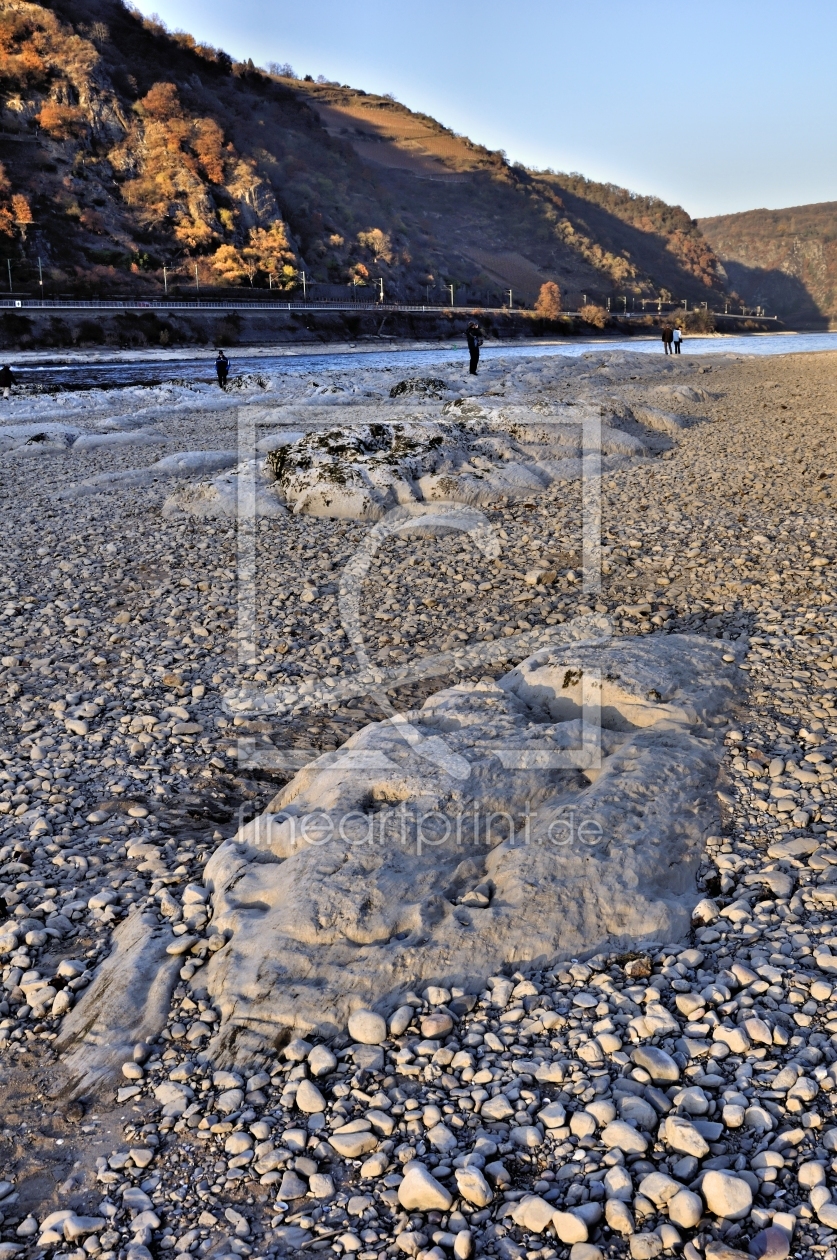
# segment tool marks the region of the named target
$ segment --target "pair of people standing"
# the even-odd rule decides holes
[[[667,327],[662,330],[662,338],[665,354],[681,354],[682,333],[679,327],[671,328]]]

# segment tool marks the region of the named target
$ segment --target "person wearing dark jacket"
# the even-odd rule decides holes
[[[223,391],[226,387],[226,383],[229,371],[229,360],[221,349],[215,363],[218,382]]]
[[[466,331],[466,335],[470,359],[470,374],[476,375],[479,361],[479,352],[484,339],[479,326],[475,321],[469,324]]]
[[[667,355],[673,353],[672,345],[673,341],[673,330],[669,327],[664,327],[662,331],[662,339],[664,346],[664,353]]]
[[[12,385],[15,383],[11,369],[8,365],[3,365],[0,369],[0,387],[3,391],[3,398],[9,398]]]

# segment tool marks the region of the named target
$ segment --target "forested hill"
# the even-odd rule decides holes
[[[386,296],[441,301],[452,282],[460,300],[500,300],[504,289],[531,303],[545,279],[557,281],[567,301],[670,296],[695,302],[722,298],[726,278],[704,236],[682,208],[575,176],[530,171],[387,98],[332,83],[296,80],[287,66],[272,74],[159,24],[112,0],[54,0],[53,4],[0,3],[0,282],[11,267],[14,286],[37,288],[39,258],[51,293],[155,292],[170,285],[237,286],[297,291],[303,275],[322,286],[384,285]]]
[[[837,317],[837,202],[827,202],[778,210],[761,209],[700,220],[700,227],[728,271],[730,284],[748,304],[764,306],[787,322],[799,326],[825,326]]]

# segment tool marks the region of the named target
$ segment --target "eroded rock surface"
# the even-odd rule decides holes
[[[114,949],[99,969],[85,997],[64,1019],[56,1049],[64,1051],[62,1083],[70,1093],[87,1091],[118,1071],[120,1064],[131,1057],[133,1047],[157,1036],[164,1026],[181,959],[166,951],[174,939],[168,926],[159,926],[155,916],[143,915],[137,908],[114,933]]]
[[[366,727],[334,754],[326,754],[296,776],[264,813],[218,849],[205,870],[214,908],[212,928],[230,938],[204,970],[208,991],[221,1009],[221,1027],[212,1052],[235,1060],[276,1043],[292,1028],[329,1035],[345,1027],[350,1011],[360,1005],[390,1012],[410,989],[429,983],[469,986],[506,964],[522,966],[653,938],[676,939],[686,933],[696,896],[694,879],[706,836],[717,824],[715,788],[720,742],[715,728],[735,704],[737,666],[723,661],[719,645],[693,636],[672,636],[644,642],[632,640],[546,649],[495,682],[461,685],[435,694],[419,712]],[[601,760],[591,742],[596,703],[602,707]]]
[[[687,424],[685,418],[648,407],[633,409],[617,397],[589,397],[568,404],[542,399],[527,407],[476,398],[454,399],[434,411],[408,415],[388,401],[365,401],[348,409],[339,427],[319,427],[271,448],[256,472],[260,480],[275,480],[271,491],[266,486],[264,498],[286,503],[295,514],[375,521],[397,505],[443,501],[483,506],[538,494],[554,484],[612,471],[633,459],[660,454]],[[167,514],[235,515],[235,495],[229,492],[239,473],[226,478],[176,489],[164,507]]]

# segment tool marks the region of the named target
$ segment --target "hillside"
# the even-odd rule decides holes
[[[837,201],[776,210],[762,209],[700,220],[700,229],[722,262],[731,285],[747,304],[763,305],[786,322],[799,326],[824,326],[837,317]]]
[[[573,176],[527,170],[387,98],[324,82],[301,81],[243,64],[110,0],[56,0],[51,4],[0,2],[0,280],[21,291],[55,293],[106,293],[230,285],[297,292],[303,272],[320,296],[337,296],[347,285],[378,286],[389,296],[443,302],[451,282],[459,300],[499,303],[510,286],[517,301],[532,303],[545,279],[559,282],[566,305],[615,297],[722,299],[725,275],[695,223],[679,207]]]

